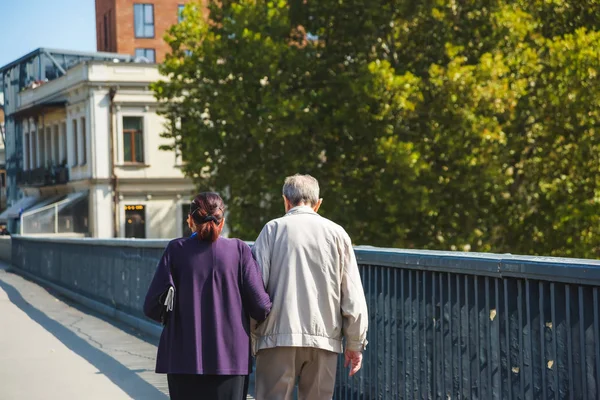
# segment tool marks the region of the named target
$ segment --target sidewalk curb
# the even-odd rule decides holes
[[[43,278],[38,277],[11,264],[7,264],[8,270],[16,273],[45,286],[78,303],[101,314],[124,323],[155,338],[160,338],[163,329],[160,325],[126,313],[115,308],[94,300],[53,283]]]

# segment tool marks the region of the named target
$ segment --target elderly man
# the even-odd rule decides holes
[[[294,175],[286,179],[283,188],[283,196],[286,212],[285,216],[271,221],[263,228],[253,248],[253,253],[261,268],[265,285],[273,303],[270,316],[254,331],[254,349],[257,353],[256,388],[257,399],[264,400],[291,399],[295,384],[298,377],[299,399],[317,400],[322,399],[331,399],[334,391],[338,352],[342,353],[342,337],[346,338],[345,367],[351,366],[350,375],[354,375],[362,366],[362,352],[365,348],[368,323],[367,306],[356,260],[350,238],[342,227],[316,214],[323,200],[319,198],[319,186],[316,179],[308,175]]]

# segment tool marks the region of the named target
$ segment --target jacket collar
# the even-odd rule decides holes
[[[297,206],[289,210],[285,215],[286,216],[300,214],[316,214],[314,210],[309,206],[301,205],[303,206]]]

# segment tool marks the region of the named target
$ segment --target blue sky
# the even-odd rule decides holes
[[[44,47],[69,50],[90,51],[96,51],[95,4],[95,0],[0,0],[0,67],[9,63],[37,48]]]

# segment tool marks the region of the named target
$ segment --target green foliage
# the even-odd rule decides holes
[[[320,2],[245,0],[210,2],[208,19],[198,5],[186,6],[184,22],[172,27],[166,38],[173,50],[160,70],[168,78],[153,87],[169,121],[164,136],[173,140],[172,148],[184,152],[186,173],[194,178],[200,189],[221,191],[229,207],[229,222],[234,235],[252,240],[266,221],[282,214],[281,186],[285,176],[298,172],[311,174],[319,179],[324,199],[322,214],[345,226],[356,243],[380,246],[503,252],[597,258],[600,254],[600,123],[600,6],[594,2],[470,0],[386,1],[345,0]]]

